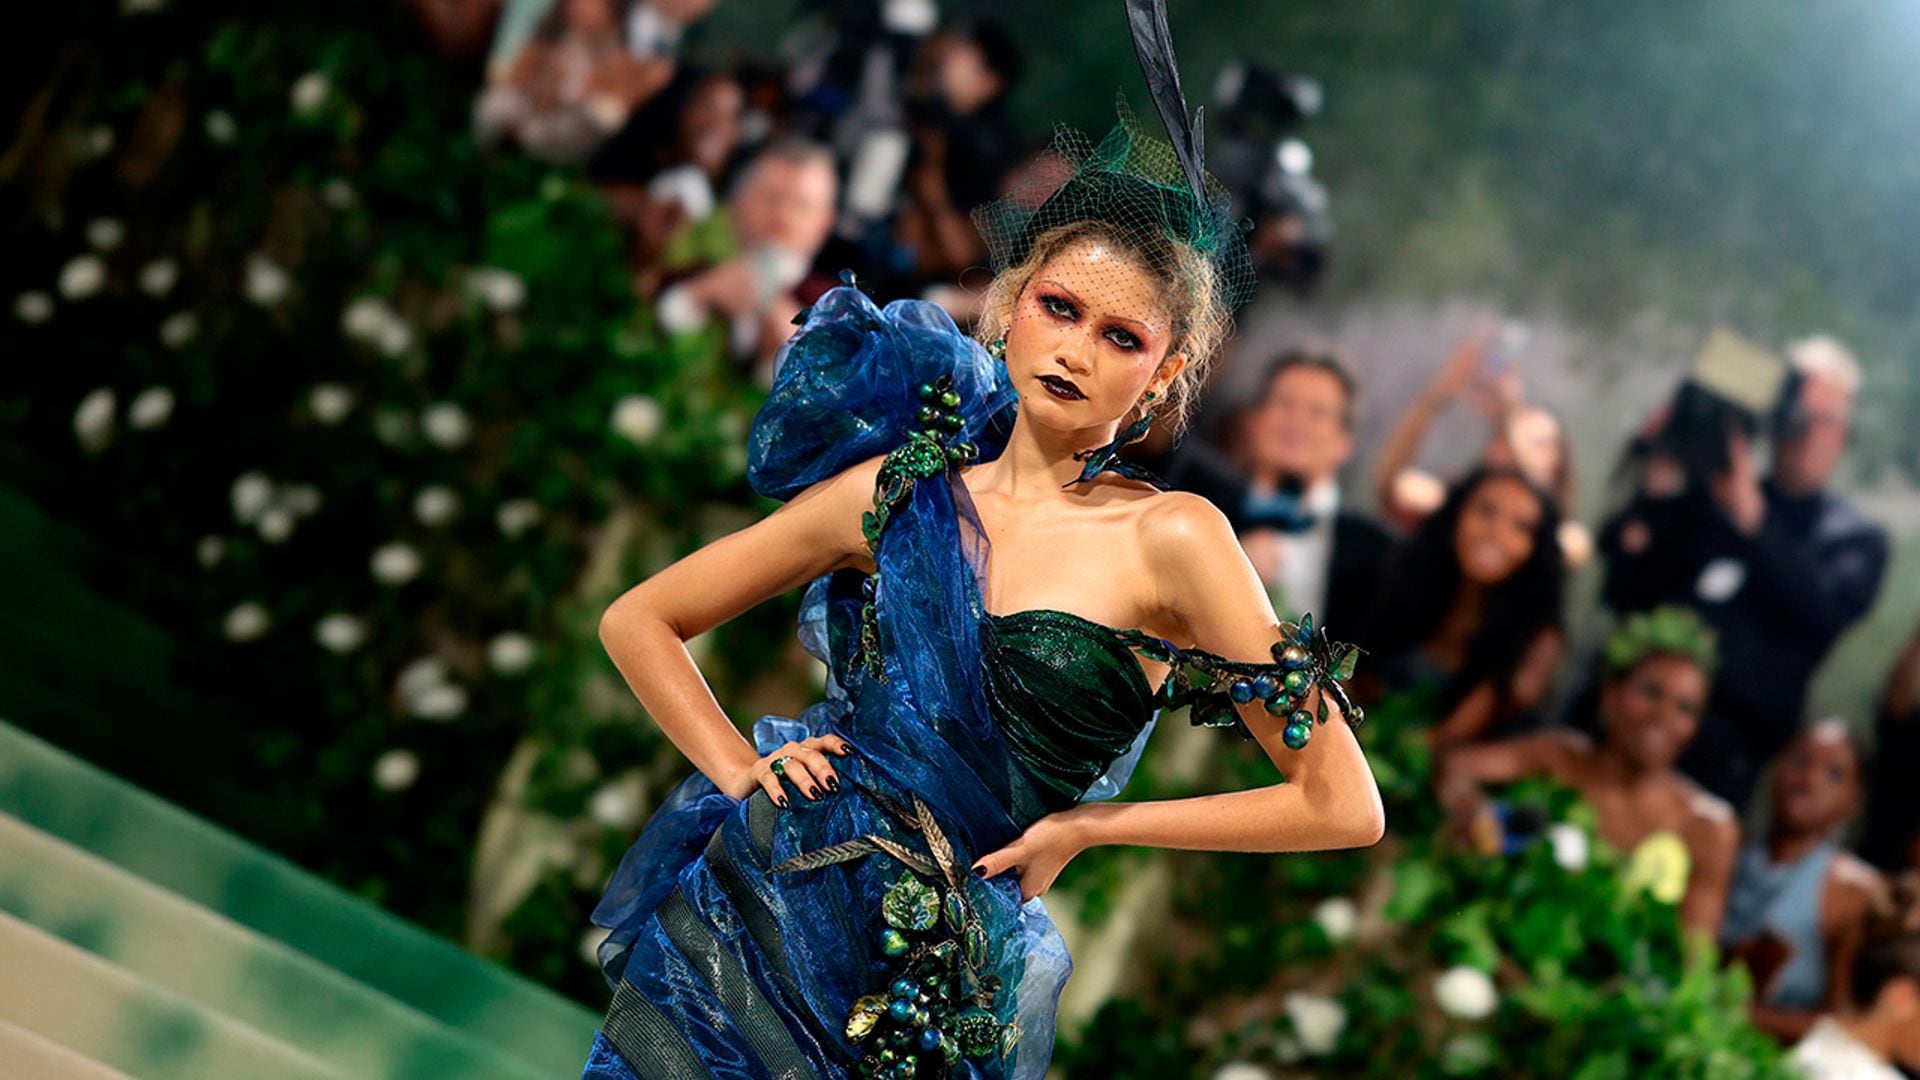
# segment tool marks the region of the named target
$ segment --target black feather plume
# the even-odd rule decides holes
[[[1208,200],[1204,180],[1202,109],[1195,109],[1192,119],[1188,120],[1164,0],[1126,0],[1129,27],[1138,60],[1151,96],[1167,130],[1170,142],[1180,160],[1196,200],[1203,206]]]

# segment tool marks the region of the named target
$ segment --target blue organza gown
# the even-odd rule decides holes
[[[829,731],[846,737],[854,753],[832,761],[843,786],[813,802],[794,791],[782,810],[762,792],[735,800],[695,773],[655,813],[618,868],[592,920],[612,932],[598,954],[615,996],[584,1073],[585,1077],[1041,1077],[1051,1054],[1058,996],[1072,964],[1040,901],[1021,902],[1013,874],[986,881],[970,873],[971,861],[1010,842],[1040,816],[1117,790],[1152,725],[1156,696],[1122,632],[1055,610],[986,615],[980,594],[986,542],[952,465],[1000,452],[1016,399],[1003,369],[932,304],[901,300],[881,310],[853,287],[838,287],[817,303],[782,358],[774,388],[751,430],[750,476],[757,490],[782,500],[873,455],[890,454],[866,527],[878,575],[842,571],[816,580],[805,593],[800,638],[830,669],[828,698],[796,719],[763,718],[754,731],[759,750]]]

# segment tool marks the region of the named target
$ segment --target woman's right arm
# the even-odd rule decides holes
[[[860,527],[861,513],[869,508],[881,458],[874,457],[808,489],[759,522],[710,543],[657,572],[616,599],[600,619],[599,636],[607,652],[646,711],[681,752],[724,793],[743,799],[757,786],[782,799],[779,779],[758,768],[762,757],[721,708],[684,643],[772,597],[800,587],[820,575],[842,568],[873,568]],[[816,784],[832,787],[833,771],[817,751],[782,748],[797,759],[786,774],[804,790]]]
[[[1487,805],[1484,786],[1513,783],[1528,776],[1545,775],[1565,783],[1571,777],[1570,761],[1588,746],[1583,736],[1567,731],[1545,731],[1487,744],[1459,746],[1436,754],[1432,777],[1438,801],[1456,823],[1464,826],[1481,813]]]

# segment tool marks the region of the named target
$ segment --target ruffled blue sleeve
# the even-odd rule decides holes
[[[758,493],[782,501],[866,459],[888,453],[903,443],[919,424],[920,388],[946,375],[960,395],[963,426],[958,434],[978,446],[980,461],[994,458],[1003,450],[1016,399],[1005,370],[938,305],[921,300],[896,300],[881,309],[854,286],[832,288],[805,314],[802,326],[777,354],[774,384],[749,433],[748,479]]]

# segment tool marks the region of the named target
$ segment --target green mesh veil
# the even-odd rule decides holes
[[[1059,226],[1094,220],[1116,229],[1158,274],[1182,267],[1209,279],[1185,283],[1204,290],[1208,301],[1194,312],[1191,332],[1210,339],[1232,312],[1251,297],[1256,281],[1246,241],[1247,224],[1232,215],[1226,190],[1213,175],[1201,174],[1204,197],[1196,197],[1190,174],[1171,143],[1143,132],[1123,97],[1117,102],[1118,122],[1097,144],[1081,131],[1058,125],[1051,143],[1013,182],[1005,196],[975,209],[971,216],[985,241],[995,274],[1024,262],[1037,238]],[[1198,258],[1179,259],[1175,245]]]
[[[1234,217],[1225,188],[1204,169],[1202,112],[1188,114],[1163,0],[1125,0],[1129,31],[1148,91],[1169,135],[1164,140],[1142,132],[1123,96],[1117,101],[1118,123],[1097,143],[1074,129],[1058,126],[1050,146],[1015,180],[1008,194],[973,211],[973,219],[985,241],[995,274],[1024,262],[1039,237],[1060,226],[1086,221],[1102,222],[1119,233],[1155,274],[1172,280],[1200,302],[1191,305],[1186,337],[1212,345],[1223,338],[1233,310],[1250,299],[1256,282],[1245,237],[1252,224]]]

